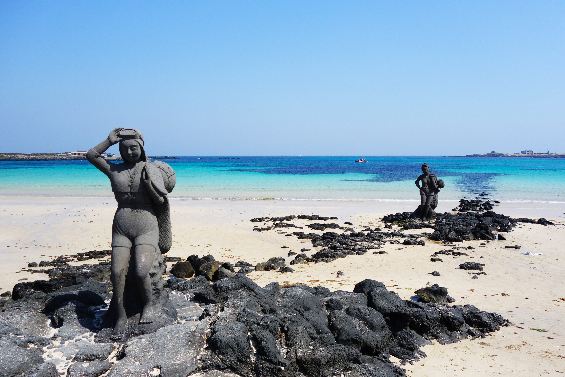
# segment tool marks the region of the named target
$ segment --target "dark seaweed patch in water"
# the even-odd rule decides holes
[[[274,159],[266,160],[251,160],[243,159],[229,164],[213,165],[227,171],[252,172],[264,174],[287,175],[308,175],[331,174],[342,174],[353,173],[371,175],[372,177],[360,180],[354,180],[344,179],[344,181],[361,181],[385,183],[415,180],[421,172],[421,161],[370,161],[366,163],[356,163],[352,160],[296,159]],[[495,173],[472,173],[435,169],[432,165],[432,171],[440,179],[448,177],[460,177],[456,181],[457,188],[474,196],[485,191],[491,193],[495,191],[492,178],[501,174]],[[463,165],[458,165],[453,168],[469,170],[471,167]]]
[[[495,190],[492,179],[501,174],[495,173],[468,173],[445,171],[437,170],[439,171],[432,171],[440,179],[448,177],[460,177],[455,181],[456,185],[462,192],[466,192],[473,195],[477,195],[484,192],[493,193]],[[416,180],[417,176],[414,172],[414,170],[406,169],[399,171],[387,171],[363,181],[376,182],[382,182],[387,183],[397,181]]]
[[[536,171],[561,171],[565,170],[565,168],[529,168],[523,168],[519,170]]]
[[[492,179],[497,176],[502,175],[495,173],[458,173],[452,175],[460,175],[460,177],[456,183],[460,190],[475,195],[485,192],[492,193],[497,190],[495,190]]]
[[[375,164],[367,163],[356,163],[353,161],[319,160],[314,161],[310,160],[305,160],[290,164],[279,165],[275,163],[265,168],[264,164],[242,163],[238,163],[236,167],[224,166],[226,171],[255,172],[266,174],[295,175],[341,174],[353,173],[375,175],[376,179],[369,179],[369,181],[389,182],[406,180],[411,178],[420,171],[421,164],[410,162],[403,163],[393,162],[379,162]]]

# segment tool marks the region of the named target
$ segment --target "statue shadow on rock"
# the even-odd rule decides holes
[[[62,326],[66,326],[73,322],[79,327],[92,332],[96,332],[100,329],[96,322],[95,313],[92,307],[105,305],[104,298],[92,291],[86,290],[82,290],[77,292],[59,294],[52,297],[46,302],[45,307],[42,312],[51,318],[51,325],[59,330]]]
[[[411,214],[411,218],[413,218],[427,221],[432,220],[434,220],[437,216],[435,210],[436,209],[429,206],[423,205],[419,205],[415,211]]]

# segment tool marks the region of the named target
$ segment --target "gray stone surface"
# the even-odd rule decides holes
[[[77,339],[79,340],[67,341],[63,343],[57,347],[54,348],[62,354],[62,358],[66,360],[70,360],[74,359],[74,356],[78,353],[81,348],[88,347],[93,343],[88,339],[81,339]],[[87,337],[87,335],[84,336]]]
[[[240,377],[240,375],[232,373],[214,370],[213,371],[191,374],[190,377]]]
[[[183,320],[196,320],[202,315],[203,309],[197,304],[191,300],[192,296],[184,293],[175,291],[170,294],[169,297],[170,302],[177,312],[178,319]]]
[[[89,362],[81,362],[75,363],[70,366],[67,371],[67,377],[98,377],[106,372],[112,367],[112,363],[105,361],[96,360]]]
[[[102,360],[106,360],[110,354],[114,351],[115,348],[113,344],[105,343],[97,343],[93,344],[91,343],[87,343],[80,346],[77,351],[74,357],[74,361],[85,361]]]
[[[15,376],[22,375],[33,370],[44,362],[41,349],[36,348],[32,348],[26,343],[15,337],[7,336],[2,336],[0,339],[0,376]]]
[[[168,326],[160,329],[154,333],[137,337],[129,340],[125,345],[124,356],[110,371],[108,377],[139,376],[146,375],[157,368],[163,377],[186,377],[197,368],[197,358],[205,344],[205,332],[207,325],[206,321],[200,322],[189,322]]]
[[[14,335],[23,335],[23,331],[20,330],[7,323],[0,320],[0,337],[13,334]]]
[[[0,322],[5,322],[27,334],[35,336],[46,336],[51,330],[48,317],[41,312],[43,308],[40,302],[22,299],[17,301],[12,301],[5,305],[0,312]]]
[[[32,371],[29,371],[26,375],[26,377],[56,377],[60,376],[59,372],[57,370],[56,365],[51,362],[46,362],[36,368],[32,368]]]

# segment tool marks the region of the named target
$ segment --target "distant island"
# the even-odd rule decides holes
[[[20,153],[0,153],[0,161],[57,161],[80,160],[86,160],[86,151],[78,151],[76,152],[50,153],[34,153],[30,154]],[[122,160],[121,156],[103,152],[102,157],[109,161],[120,161]],[[166,156],[148,156],[152,159],[178,159],[178,157]]]
[[[78,151],[76,152],[50,153],[34,153],[30,154],[20,153],[0,153],[0,161],[47,161],[70,160],[86,160],[86,151]],[[103,155],[104,158],[111,161],[114,160],[121,160],[121,156],[108,153]]]
[[[474,154],[463,156],[466,157],[505,157],[536,158],[565,158],[565,153],[552,153],[548,152],[544,153],[537,153],[531,150],[525,150],[518,153],[502,153],[493,151],[489,153],[481,154]]]

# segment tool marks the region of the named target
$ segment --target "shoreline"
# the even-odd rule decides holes
[[[507,235],[507,241],[465,241],[457,246],[474,246],[468,257],[443,257],[443,262],[430,262],[432,253],[449,248],[442,244],[426,240],[425,246],[385,245],[382,249],[386,254],[353,255],[327,263],[292,265],[296,272],[288,273],[253,271],[248,276],[262,287],[276,280],[280,284],[322,285],[332,290],[352,290],[354,285],[365,278],[380,281],[396,291],[402,299],[410,299],[416,289],[436,283],[447,288],[456,305],[472,304],[483,310],[498,312],[514,324],[483,339],[468,340],[448,345],[433,344],[422,349],[429,355],[413,365],[404,365],[409,376],[442,376],[448,373],[457,376],[525,374],[531,376],[565,371],[565,258],[562,251],[565,233],[562,225],[549,226],[521,224]],[[192,200],[174,199],[172,203],[173,247],[167,256],[185,259],[190,255],[213,255],[217,260],[235,262],[242,260],[255,264],[273,257],[287,257],[288,251],[300,252],[303,248],[314,249],[309,241],[289,236],[281,230],[254,233],[251,218],[307,214],[338,217],[337,223],[352,222],[355,229],[383,226],[379,221],[385,214],[413,211],[417,201],[394,202],[330,200],[318,201],[250,200]],[[8,290],[21,279],[45,279],[46,275],[17,272],[29,263],[52,259],[57,256],[110,248],[111,225],[116,206],[113,197],[39,197],[1,196],[0,225],[4,230],[0,236],[1,293]],[[562,224],[565,203],[557,206],[553,203],[500,203],[493,211],[513,217],[545,218]],[[475,279],[466,271],[458,269],[459,264],[468,261],[484,262],[486,274]],[[440,200],[438,212],[450,212],[453,205]],[[507,245],[520,245],[521,249],[506,249]],[[435,277],[429,274],[437,270],[442,275]]]
[[[212,196],[204,197],[178,196],[171,195],[170,200],[177,201],[257,201],[308,202],[363,202],[386,203],[402,203],[414,205],[418,205],[420,199],[374,198],[336,198],[332,197],[324,198],[275,197],[251,197],[247,196],[219,197]],[[77,195],[69,195],[65,194],[61,195],[43,194],[25,194],[15,193],[11,194],[1,193],[0,199],[5,198],[44,198],[63,199],[67,198],[78,199],[99,199],[114,200],[114,197],[110,195],[89,195],[85,196]],[[553,200],[538,200],[513,199],[509,200],[499,200],[496,204],[495,208],[504,207],[510,208],[513,204],[553,204],[565,206],[565,201]],[[440,204],[447,205],[457,205],[460,200],[452,199],[440,199]],[[464,199],[471,199],[471,195],[465,195]]]

